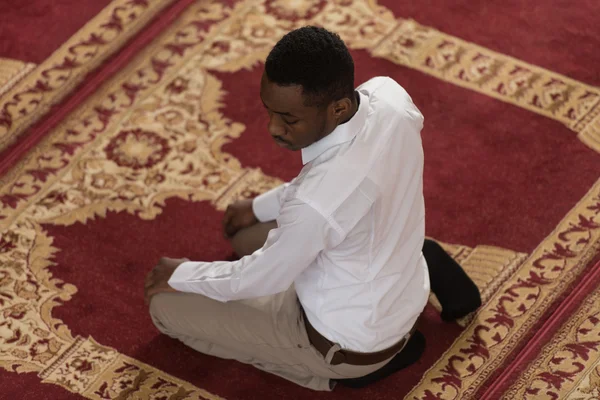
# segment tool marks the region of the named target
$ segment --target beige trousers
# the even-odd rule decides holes
[[[332,354],[325,357],[312,347],[307,336],[300,304],[293,286],[286,291],[275,295],[246,300],[223,303],[198,294],[176,293],[165,293],[154,296],[150,305],[150,314],[155,325],[163,333],[179,340],[199,352],[225,359],[232,359],[246,363],[310,389],[327,391],[333,389],[333,379],[353,378],[366,375],[382,367],[388,360],[372,366],[330,365]],[[276,227],[275,223],[256,225],[237,234],[231,243],[240,256],[252,253],[263,245],[270,229]]]

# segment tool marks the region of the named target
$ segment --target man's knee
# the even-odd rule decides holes
[[[167,310],[165,302],[165,298],[168,294],[157,294],[151,297],[149,308],[149,312],[152,320],[157,329],[162,333],[167,335],[172,336],[172,335],[167,323],[167,318],[165,318]]]
[[[252,254],[263,246],[266,241],[269,231],[278,227],[276,221],[272,221],[265,223],[259,223],[248,228],[240,230],[231,240],[231,244],[236,254],[240,257]]]
[[[243,257],[247,255],[251,254],[255,251],[251,247],[251,243],[249,242],[247,233],[243,230],[241,230],[230,239],[231,244],[234,251],[239,257]]]

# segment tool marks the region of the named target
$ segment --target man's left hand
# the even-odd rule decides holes
[[[152,297],[157,294],[167,292],[175,292],[177,291],[169,286],[168,281],[178,266],[184,262],[189,261],[187,258],[177,259],[162,257],[159,262],[147,275],[145,279],[145,289],[144,291],[146,304],[149,305]]]

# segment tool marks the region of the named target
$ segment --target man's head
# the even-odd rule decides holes
[[[306,147],[326,136],[334,130],[336,126],[348,120],[355,112],[356,104],[354,96],[354,64],[348,49],[338,35],[321,28],[309,26],[289,32],[273,48],[267,58],[261,84],[261,98],[269,114],[270,119],[268,129],[278,144],[289,149],[296,150]]]

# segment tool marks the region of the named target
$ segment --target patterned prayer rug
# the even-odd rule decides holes
[[[376,399],[381,398],[438,399],[479,398],[513,389],[493,386],[496,379],[521,359],[520,354],[565,298],[588,272],[600,249],[600,155],[594,141],[600,106],[600,89],[402,17],[404,2],[375,3],[371,0],[242,0],[230,3],[204,0],[173,3],[173,11],[142,40],[134,39],[48,117],[40,120],[41,129],[24,145],[13,148],[1,162],[5,171],[0,183],[0,359],[3,399]],[[277,39],[289,30],[308,24],[319,24],[339,33],[351,49],[357,66],[357,84],[379,74],[391,76],[407,89],[425,116],[423,136],[426,157],[425,184],[428,235],[442,242],[481,287],[485,305],[475,314],[453,324],[441,322],[432,297],[421,328],[427,339],[427,351],[417,364],[364,390],[337,389],[331,394],[314,393],[244,365],[198,354],[172,339],[159,335],[150,320],[142,297],[144,275],[162,255],[203,260],[229,259],[231,252],[219,229],[223,209],[234,199],[253,196],[295,176],[300,168],[299,156],[279,149],[265,132],[266,120],[258,95],[262,62]],[[421,23],[438,21],[435,12]],[[128,7],[150,1],[128,1]]]
[[[31,125],[48,113],[52,106],[59,103],[92,72],[146,26],[174,0],[88,0],[52,2],[45,0],[35,0],[26,2],[5,2],[0,13],[0,25],[2,29],[0,37],[0,153],[26,132]],[[166,14],[177,12],[176,8],[167,10]]]
[[[546,398],[588,400],[600,398],[600,263],[598,263],[582,282],[561,305],[547,322],[544,327],[528,345],[528,347],[489,389],[486,394],[489,398],[516,399],[514,398],[533,399]]]

